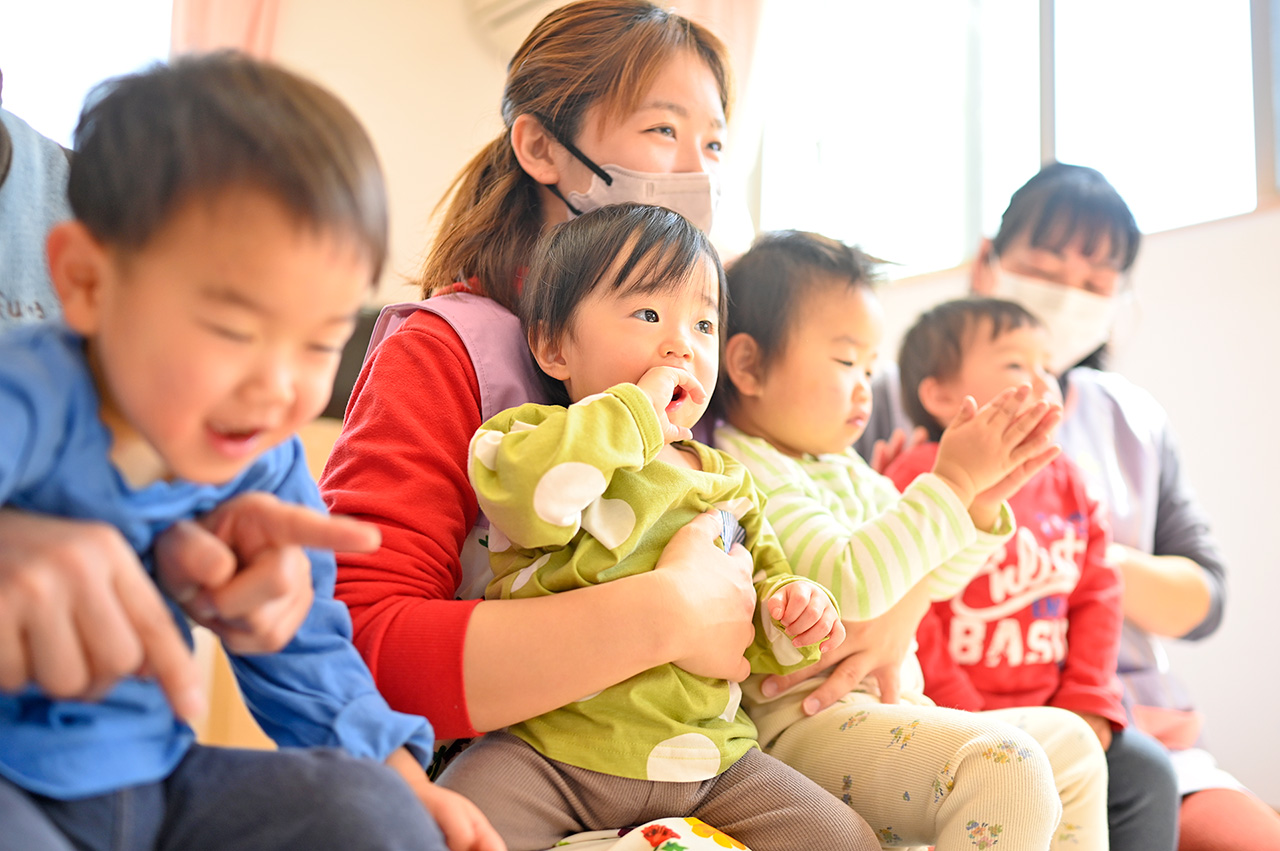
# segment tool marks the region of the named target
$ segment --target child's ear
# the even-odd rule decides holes
[[[55,225],[48,236],[46,249],[51,279],[60,301],[66,325],[81,335],[88,335],[97,330],[100,311],[103,281],[112,271],[111,256],[82,223],[72,220]]]
[[[536,363],[550,377],[563,382],[569,378],[568,366],[560,339],[551,340],[542,332],[541,328],[531,329],[528,335],[528,343]]]
[[[930,375],[921,381],[918,388],[918,395],[921,405],[930,416],[944,428],[951,422],[963,401],[964,395],[958,393],[951,382],[942,382]]]
[[[513,151],[522,169],[537,182],[546,185],[554,185],[561,180],[560,167],[555,154],[563,149],[535,116],[523,113],[514,120],[510,134],[510,140]]]
[[[739,394],[745,397],[751,397],[759,394],[763,383],[764,373],[760,348],[756,340],[746,332],[740,332],[730,337],[726,343],[723,361],[723,369],[725,376],[734,386]]]

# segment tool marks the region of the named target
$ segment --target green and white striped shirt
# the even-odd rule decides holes
[[[887,478],[873,471],[851,448],[842,453],[797,458],[783,454],[767,442],[725,424],[715,431],[716,446],[744,463],[767,498],[765,512],[796,574],[824,584],[834,595],[846,619],[871,619],[893,607],[919,580],[927,578],[931,600],[948,599],[964,587],[993,553],[1002,552],[1016,525],[1007,502],[1003,505],[995,530],[979,531],[950,487],[932,474],[922,474],[901,495]]]

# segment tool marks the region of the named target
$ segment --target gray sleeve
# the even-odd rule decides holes
[[[855,451],[866,461],[870,463],[875,441],[889,438],[897,427],[909,433],[913,426],[902,408],[900,378],[896,363],[886,362],[875,373],[872,380],[872,392],[873,396],[871,416],[863,434],[854,444]]]
[[[1215,632],[1221,624],[1225,599],[1225,566],[1221,549],[1211,532],[1208,519],[1183,475],[1175,440],[1166,423],[1161,448],[1159,492],[1153,549],[1154,556],[1173,555],[1189,558],[1203,568],[1209,583],[1211,598],[1210,609],[1203,621],[1182,637],[1187,640],[1198,640]]]

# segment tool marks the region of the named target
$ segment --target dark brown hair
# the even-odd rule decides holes
[[[762,233],[747,251],[729,265],[726,272],[730,303],[725,339],[744,332],[753,338],[760,352],[761,364],[766,370],[783,353],[800,305],[808,294],[816,288],[829,286],[872,287],[876,281],[876,268],[880,261],[867,255],[859,248],[815,233],[793,230]],[[725,414],[737,397],[737,388],[723,374],[717,384],[715,410]]]
[[[955,377],[962,367],[966,349],[983,321],[990,322],[990,339],[994,340],[1007,332],[1024,327],[1041,327],[1039,320],[1018,303],[994,298],[970,297],[945,302],[923,313],[903,337],[898,357],[903,407],[914,424],[926,428],[932,441],[939,440],[944,427],[924,407],[919,398],[919,386],[928,377],[944,382]]]
[[[572,332],[573,317],[584,300],[599,287],[642,293],[673,292],[685,287],[698,267],[710,262],[718,279],[719,329],[724,327],[726,303],[725,272],[708,237],[681,215],[663,207],[627,203],[604,206],[550,229],[537,244],[518,307],[522,328],[530,339],[557,340]],[[566,405],[570,402],[564,384],[538,370],[552,403]]]
[[[388,233],[385,185],[372,143],[353,113],[329,91],[277,66],[229,51],[186,58],[101,83],[89,96],[75,132],[76,155],[71,164],[68,194],[73,213],[99,240],[130,250],[142,249],[179,206],[201,196],[213,197],[237,185],[263,191],[279,201],[301,224],[335,230],[352,239],[369,258],[375,281],[386,258]]]
[[[1091,256],[1103,239],[1109,240],[1110,260],[1121,273],[1127,271],[1135,261],[1140,245],[1141,235],[1131,211],[1121,196],[1100,172],[1088,167],[1051,162],[1014,193],[1002,217],[1001,224],[992,242],[993,253],[998,257],[1018,236],[1025,236],[1031,246],[1059,253],[1075,238],[1080,238],[1084,255]]]
[[[664,66],[682,51],[693,51],[706,62],[718,85],[722,107],[728,115],[731,93],[729,64],[723,43],[704,27],[644,0],[581,0],[550,12],[531,32],[510,61],[502,102],[503,131],[464,167],[440,204],[448,206],[418,280],[424,295],[462,280],[471,280],[471,289],[514,310],[517,299],[516,280],[519,270],[526,266],[544,223],[537,183],[523,171],[511,146],[510,131],[518,115],[536,115],[557,138],[576,143],[587,109],[599,105],[602,120],[618,120],[634,111]]]

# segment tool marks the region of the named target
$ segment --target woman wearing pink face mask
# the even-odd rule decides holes
[[[1223,770],[1199,745],[1199,720],[1182,688],[1158,666],[1160,636],[1197,640],[1214,633],[1221,621],[1225,593],[1223,556],[1181,467],[1177,449],[1165,412],[1151,396],[1121,376],[1103,369],[1116,306],[1127,297],[1125,275],[1136,258],[1141,237],[1127,204],[1098,171],[1079,166],[1052,163],[1013,194],[996,237],[982,245],[972,271],[972,291],[1016,301],[1042,319],[1050,333],[1054,369],[1062,378],[1066,415],[1057,435],[1060,443],[1109,506],[1114,542],[1107,555],[1124,573],[1126,621],[1119,669],[1136,727],[1155,736],[1170,752],[1181,797],[1179,851],[1221,848],[1224,825],[1229,825],[1231,847],[1280,848],[1280,818]],[[878,378],[873,422],[858,447],[867,457],[884,456],[900,439],[876,446],[904,423],[899,405],[896,369]]]
[[[331,509],[377,523],[383,534],[381,550],[369,555],[340,555],[336,593],[351,609],[356,641],[385,697],[398,709],[428,717],[440,738],[466,737],[528,719],[668,661],[705,676],[742,680],[748,670],[741,653],[753,636],[750,559],[740,547],[728,556],[713,542],[721,530],[709,514],[696,519],[670,542],[657,571],[576,592],[529,600],[481,600],[491,574],[485,545],[488,530],[467,477],[468,445],[478,425],[501,409],[544,398],[512,309],[535,242],[544,228],[606,203],[631,199],[670,206],[708,229],[718,193],[716,179],[731,92],[723,44],[705,29],[643,0],[586,0],[554,10],[535,27],[512,59],[502,102],[503,131],[457,177],[420,279],[425,300],[383,314],[401,324],[367,358],[320,486]]]

